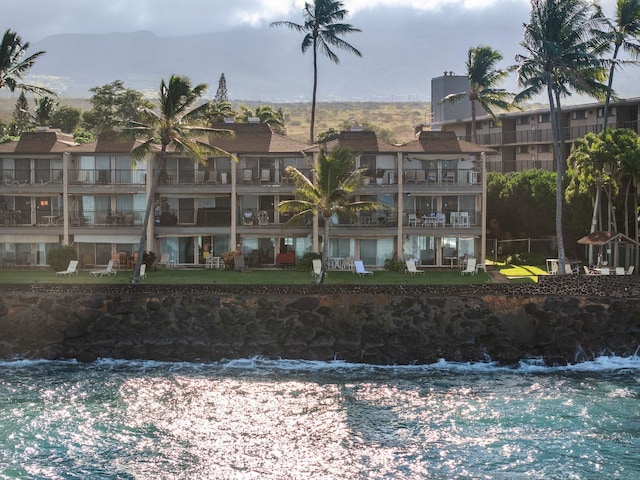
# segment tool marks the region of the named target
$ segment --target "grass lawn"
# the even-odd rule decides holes
[[[163,269],[149,272],[142,283],[151,285],[184,284],[243,284],[296,285],[310,284],[314,281],[310,273],[293,270],[255,270],[251,272],[243,272],[203,269]],[[485,272],[479,272],[476,276],[466,275],[462,276],[459,270],[429,270],[423,275],[409,275],[401,272],[375,271],[372,276],[361,277],[353,274],[349,271],[331,271],[325,279],[324,283],[330,285],[386,284],[391,285],[452,284],[469,284],[488,283],[493,282]],[[56,276],[54,270],[44,269],[6,269],[0,270],[0,284],[31,283],[75,284],[128,284],[132,271],[121,271],[115,276],[92,277],[88,271],[80,271],[78,275],[73,275],[66,277]]]

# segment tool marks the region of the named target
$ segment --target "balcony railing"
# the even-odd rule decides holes
[[[69,222],[72,227],[137,227],[141,226],[144,218],[145,211],[141,210],[114,211],[104,210],[84,210],[81,212],[69,211]],[[62,223],[59,219],[57,223]]]
[[[418,169],[406,169],[404,172],[404,185],[479,185],[481,182],[481,173],[474,169],[434,169],[430,170]]]
[[[0,184],[8,185],[15,185],[19,186],[24,185],[43,185],[53,183],[62,183],[62,169],[34,169],[0,169]]]
[[[468,210],[469,211],[437,212],[433,212],[425,213],[417,211],[405,211],[403,218],[403,225],[407,227],[432,228],[459,228],[480,227],[481,215],[479,212]]]
[[[94,184],[101,185],[145,185],[146,181],[146,171],[142,170],[120,169],[73,169],[69,171],[69,184],[76,185]]]

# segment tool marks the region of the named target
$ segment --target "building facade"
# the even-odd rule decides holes
[[[542,107],[497,114],[499,124],[479,108],[476,118],[477,143],[492,148],[496,153],[486,165],[490,171],[508,172],[539,168],[555,171],[556,161],[553,149],[550,112],[548,107]],[[452,90],[461,91],[468,87],[468,78],[462,76],[447,75],[432,79],[432,121],[430,126],[433,130],[452,131],[460,138],[468,141],[472,140],[470,101],[459,101],[455,110],[450,107],[444,109],[441,99]],[[604,103],[597,102],[579,105],[566,105],[562,107],[563,119],[563,137],[567,147],[564,152],[568,155],[572,142],[590,132],[597,133],[601,131],[604,112]],[[640,98],[612,100],[607,122],[609,128],[626,128],[639,132],[638,119],[640,112]]]
[[[122,268],[131,268],[140,240],[155,162],[132,163],[131,153],[136,141],[122,139],[112,133],[103,135],[95,142],[78,146],[70,136],[51,129],[23,134],[19,141],[0,145],[0,252],[2,265],[47,265],[47,252],[63,244],[75,246],[83,269],[106,265],[111,258]],[[320,147],[307,145],[273,133],[268,125],[256,123],[216,125],[234,132],[232,136],[209,139],[210,143],[236,156],[237,162],[228,157],[210,158],[198,165],[190,158],[170,153],[159,177],[152,216],[146,231],[148,250],[167,255],[173,264],[185,266],[204,265],[207,258],[238,249],[252,267],[276,266],[278,253],[293,253],[299,258],[309,251],[321,252],[322,219],[312,218],[305,224],[288,224],[289,218],[277,210],[280,201],[294,198],[295,187],[285,168],[290,165],[310,174],[309,161]],[[355,193],[356,198],[378,201],[392,207],[392,211],[362,214],[355,218],[333,218],[329,242],[330,257],[337,259],[360,258],[367,266],[382,268],[387,258],[416,258],[423,266],[454,267],[464,255],[479,257],[484,234],[483,185],[483,161],[492,151],[457,138],[454,132],[419,131],[415,141],[399,146],[379,141],[374,132],[342,132],[337,139],[323,146],[328,150],[343,146],[355,153],[357,166],[368,168],[372,178]]]

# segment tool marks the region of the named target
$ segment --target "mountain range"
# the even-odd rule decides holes
[[[226,31],[195,35],[167,36],[146,31],[99,34],[61,34],[49,36],[32,43],[28,52],[46,51],[31,70],[31,80],[50,87],[62,97],[90,97],[90,88],[121,80],[129,87],[152,95],[157,91],[161,80],[174,73],[187,76],[194,82],[209,84],[208,97],[214,97],[221,73],[225,74],[230,99],[281,103],[310,101],[312,85],[312,52],[301,53],[302,35],[284,28],[260,28],[239,27]],[[471,40],[463,33],[472,26],[473,19],[454,12],[443,21],[429,22],[422,16],[408,19],[390,9],[386,14],[367,17],[364,12],[358,19],[363,32],[350,35],[344,39],[362,51],[362,59],[337,49],[341,64],[335,65],[323,56],[319,56],[319,82],[318,101],[430,101],[430,78],[441,76],[444,71],[464,74],[467,52],[470,47],[485,44],[501,51],[505,59],[503,67],[509,66],[520,49],[522,26],[518,22],[506,23],[500,18],[486,18],[481,38]],[[637,70],[631,69],[616,77],[616,88],[622,96],[638,96]],[[516,79],[510,77],[502,87],[510,91],[517,91]]]

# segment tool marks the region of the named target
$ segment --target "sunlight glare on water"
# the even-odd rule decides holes
[[[441,364],[421,367],[390,367],[252,359],[208,365],[104,361],[88,365],[60,362],[13,362],[0,364],[0,479],[205,479],[438,479],[461,478],[505,479],[640,478],[640,364],[634,359],[612,368],[613,362],[569,369],[520,368],[508,369],[490,365]]]

